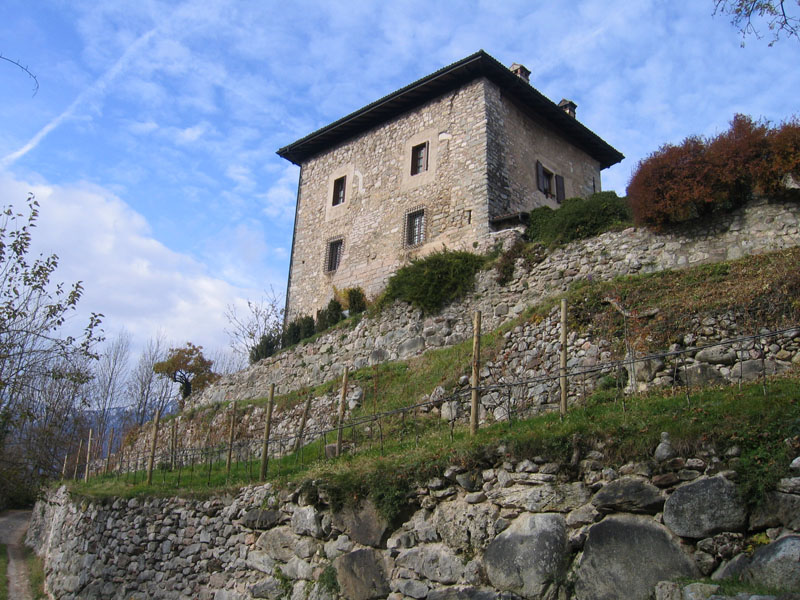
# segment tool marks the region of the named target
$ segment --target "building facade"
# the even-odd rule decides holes
[[[564,198],[587,195],[600,190],[600,170],[622,160],[622,155],[577,121],[573,102],[553,103],[529,85],[527,68],[514,64],[511,71],[481,50],[277,151],[279,155],[301,166],[287,296],[286,319],[314,314],[334,296],[334,290],[360,286],[370,298],[379,294],[391,274],[412,258],[445,248],[471,250],[478,247],[495,231],[507,226],[537,206],[557,207]]]

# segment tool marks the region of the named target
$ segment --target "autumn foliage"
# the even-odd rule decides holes
[[[744,115],[735,115],[728,130],[710,139],[693,136],[686,139],[678,146],[667,144],[639,163],[626,190],[636,223],[660,228],[666,225],[690,221],[721,210],[727,210],[745,204],[755,192],[777,198],[798,195],[797,190],[788,190],[785,185],[786,176],[791,174],[800,180],[800,123],[796,118],[775,128]]]
[[[163,376],[180,385],[181,397],[178,404],[182,410],[186,399],[193,391],[197,392],[218,379],[219,375],[212,371],[213,362],[203,356],[202,347],[187,342],[185,347],[170,349],[165,360],[154,364],[153,369],[156,374]]]

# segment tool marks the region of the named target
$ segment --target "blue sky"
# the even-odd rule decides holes
[[[107,334],[126,327],[138,345],[159,330],[178,345],[188,340],[212,349],[227,345],[225,306],[259,298],[266,288],[284,292],[288,267],[298,169],[275,155],[276,149],[384,95],[482,48],[505,64],[523,63],[532,71],[531,84],[554,101],[569,97],[578,104],[578,119],[626,155],[626,161],[603,172],[603,187],[623,193],[635,163],[665,142],[678,142],[691,134],[712,135],[724,129],[736,111],[779,122],[798,112],[800,43],[790,38],[769,47],[766,39],[749,38],[741,48],[741,36],[724,17],[712,17],[713,0],[456,1],[336,2],[96,0],[5,0],[0,6],[0,54],[29,66],[41,85],[33,96],[33,83],[19,68],[0,60],[0,188],[3,204],[18,202],[34,191],[43,206],[36,241],[42,251],[60,255],[59,280],[84,282],[83,313],[102,312]]]

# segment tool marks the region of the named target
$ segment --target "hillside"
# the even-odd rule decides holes
[[[360,366],[347,374],[342,456],[335,456],[336,415],[343,383],[340,377],[277,395],[267,483],[258,484],[266,398],[202,404],[162,425],[152,484],[144,485],[146,430],[110,465],[112,472],[49,494],[37,511],[28,541],[46,555],[50,586],[62,597],[114,597],[111,590],[132,594],[175,592],[169,597],[363,599],[560,598],[580,600],[627,597],[668,599],[682,587],[664,580],[714,578],[683,592],[766,594],[800,590],[794,566],[800,542],[800,480],[796,457],[800,454],[800,247],[728,261],[605,279],[578,276],[563,290],[504,317],[500,326],[482,330],[478,435],[468,434],[472,343],[466,330],[460,341],[407,358]],[[559,306],[562,295],[568,302],[568,412],[558,415]],[[366,323],[354,320],[294,351],[293,356],[339,356],[334,343]],[[405,306],[394,305],[395,317],[433,323],[450,317],[421,317]],[[533,281],[535,271],[522,269],[512,284],[521,295],[522,281]]]
[[[570,308],[570,344],[579,349],[570,368],[570,413],[602,407],[609,401],[627,411],[635,402],[687,403],[684,409],[668,418],[678,426],[670,426],[653,406],[646,409],[651,425],[639,429],[635,440],[618,430],[614,461],[640,460],[658,441],[659,431],[671,431],[675,439],[690,448],[709,436],[684,424],[702,416],[687,400],[712,383],[718,398],[736,397],[743,383],[778,373],[789,373],[790,366],[800,364],[800,270],[800,247],[724,263],[575,285],[565,294]],[[448,462],[447,439],[463,438],[469,415],[469,375],[472,358],[471,340],[418,357],[359,369],[349,374],[345,445],[353,452],[366,451],[365,465],[370,463],[380,445],[383,463],[411,464],[406,443],[412,437],[416,448],[424,438],[437,449],[434,458],[422,452],[418,464],[431,465]],[[481,420],[483,427],[498,423],[480,434],[484,444],[497,431],[504,436],[510,422],[557,409],[559,382],[557,377],[532,377],[531,361],[557,361],[557,352],[540,358],[531,339],[545,345],[557,340],[558,298],[551,298],[483,336],[481,356],[483,386]],[[163,451],[155,463],[166,467],[174,454],[190,451],[173,445],[178,432],[188,447],[206,447],[211,454],[195,454],[198,463],[224,459],[231,430],[235,441],[233,458],[248,461],[234,466],[232,477],[214,470],[213,484],[257,479],[266,403],[265,398],[237,402],[233,431],[230,402],[201,406],[162,423]],[[323,462],[309,470],[303,462],[322,457],[324,443],[336,441],[336,413],[342,380],[335,381],[276,397],[272,449],[286,456],[271,468],[282,479],[307,473],[337,472],[340,467]],[[147,490],[130,474],[82,489],[83,493],[141,494]],[[161,473],[158,493],[173,493],[183,487],[207,489],[212,477],[205,471],[193,485],[185,471],[177,482],[174,473]],[[554,436],[534,436],[544,445],[533,453],[543,453],[548,446],[570,450],[575,430],[558,428]],[[700,421],[700,425],[725,439],[739,431],[736,419]],[[301,454],[292,454],[306,401],[310,406]],[[622,303],[645,318],[626,318],[616,308]],[[594,414],[591,418],[612,431],[617,426]],[[777,432],[785,413],[766,429]],[[146,459],[142,451],[136,460],[143,469]],[[639,399],[629,398],[633,388],[642,392]],[[581,435],[588,440],[595,439],[597,430]],[[635,374],[637,385],[631,386],[629,372]],[[543,420],[550,432],[553,417]],[[475,446],[465,438],[463,449]],[[630,351],[638,358],[632,368]],[[736,386],[725,392],[725,383]],[[535,423],[522,427],[544,427]]]

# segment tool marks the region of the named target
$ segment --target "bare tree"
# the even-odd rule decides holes
[[[739,29],[743,37],[742,45],[744,45],[744,38],[751,34],[760,39],[761,35],[755,23],[759,19],[765,20],[768,29],[772,34],[772,40],[768,43],[771,47],[783,35],[794,37],[800,42],[800,0],[714,0],[715,6],[714,15],[721,14],[731,18],[731,24]]]
[[[90,400],[90,407],[94,433],[99,443],[97,447],[101,447],[108,433],[109,426],[113,421],[113,409],[122,407],[125,402],[125,386],[128,375],[131,337],[127,331],[121,330],[105,347],[94,366]]]
[[[240,315],[234,305],[228,305],[225,314],[228,321],[229,327],[226,331],[230,339],[230,345],[234,352],[243,357],[245,361],[249,360],[251,349],[261,341],[262,337],[271,335],[279,339],[283,323],[284,310],[282,300],[271,287],[259,301],[247,301],[247,311],[246,315]]]
[[[152,419],[157,411],[164,412],[177,390],[176,386],[168,379],[158,376],[154,371],[154,365],[166,359],[168,346],[163,335],[160,333],[148,340],[129,376],[127,387],[127,393],[130,403],[130,414],[132,425],[141,426]]]
[[[247,366],[247,359],[238,352],[233,352],[225,348],[218,348],[209,352],[209,358],[213,363],[215,372],[220,375],[225,375],[237,372],[243,369]]]

